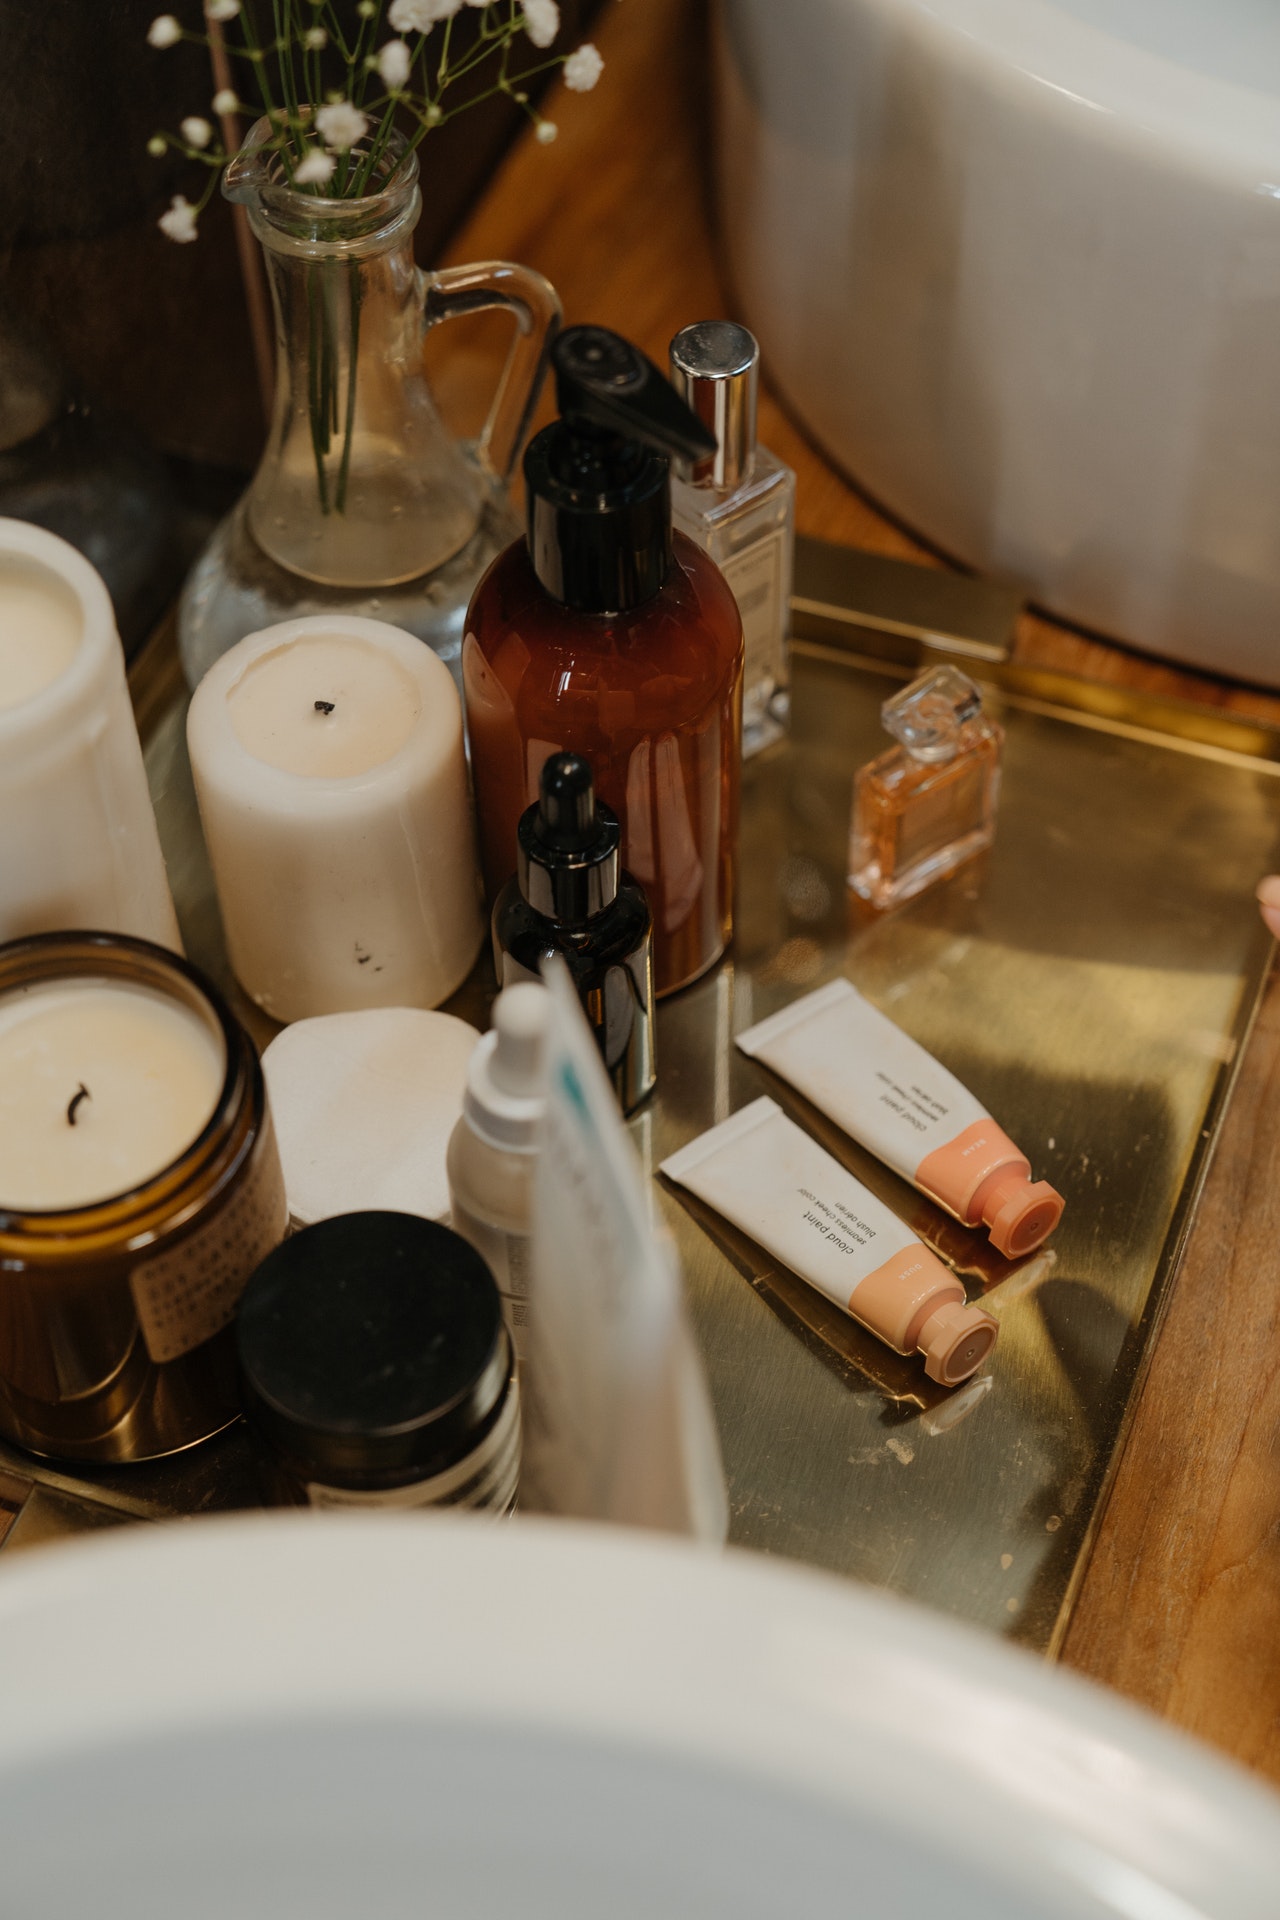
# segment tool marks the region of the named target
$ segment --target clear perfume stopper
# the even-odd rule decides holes
[[[981,690],[968,676],[950,664],[930,669],[881,705],[882,724],[914,758],[927,763],[941,763],[953,757],[960,747],[962,728],[982,712]]]

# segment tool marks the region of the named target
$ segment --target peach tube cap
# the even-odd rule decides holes
[[[1014,1167],[987,1183],[981,1194],[981,1213],[993,1244],[1006,1257],[1017,1258],[1029,1253],[1041,1244],[1057,1226],[1065,1206],[1064,1198],[1046,1181],[1032,1181],[1027,1173]]]
[[[936,1309],[920,1329],[917,1342],[928,1376],[943,1385],[953,1386],[968,1378],[981,1365],[996,1343],[999,1325],[990,1314],[959,1301],[950,1301]]]

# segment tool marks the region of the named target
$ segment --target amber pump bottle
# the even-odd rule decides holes
[[[561,419],[535,436],[526,454],[528,538],[505,549],[481,580],[468,611],[463,674],[482,855],[490,899],[515,870],[519,820],[539,796],[539,775],[549,755],[561,751],[584,755],[593,769],[598,797],[622,822],[621,862],[643,887],[654,917],[654,982],[659,996],[689,983],[720,957],[731,935],[740,764],[742,633],[735,597],[712,560],[671,525],[669,458],[694,461],[715,450],[707,430],[646,357],[615,333],[584,325],[563,331],[551,352]]]

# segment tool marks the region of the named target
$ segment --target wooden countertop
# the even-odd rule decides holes
[[[1251,1041],[1070,1628],[1062,1658],[1280,1782],[1280,1206],[1280,991],[1274,973]],[[556,93],[543,107],[560,131],[550,148],[525,138],[512,152],[449,252],[455,260],[508,257],[540,268],[560,290],[568,320],[595,320],[625,332],[662,364],[671,334],[689,321],[733,312],[717,268],[707,204],[709,104],[705,81],[705,25],[700,0],[606,0],[592,36],[606,60],[605,76],[590,96]],[[1280,698],[1161,663],[1030,614],[1020,622],[1014,657],[1157,694],[1198,701],[1280,725]],[[761,438],[797,470],[800,531],[930,564],[943,564],[836,473],[766,392],[761,399]],[[491,383],[502,329],[482,322],[438,364],[442,398],[463,418]]]

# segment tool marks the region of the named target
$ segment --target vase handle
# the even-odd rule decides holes
[[[550,282],[534,270],[515,263],[492,261],[441,269],[428,275],[423,321],[426,327],[459,314],[504,306],[515,315],[516,333],[476,447],[476,458],[483,471],[505,485],[510,479],[539,399],[550,348],[561,319],[561,302]]]

